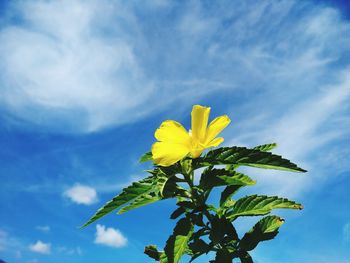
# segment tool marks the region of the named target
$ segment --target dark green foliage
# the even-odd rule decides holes
[[[285,159],[278,155],[273,154],[269,152],[261,151],[258,149],[250,149],[243,147],[239,147],[236,146],[232,147],[224,147],[220,148],[210,151],[203,157],[198,158],[194,160],[194,167],[199,167],[224,164],[228,165],[245,166],[250,166],[260,168],[283,170],[297,172],[306,172],[306,170],[300,168],[295,164],[286,159]]]
[[[196,159],[192,159],[188,157],[169,167],[155,166],[154,170],[149,170],[150,176],[123,189],[121,193],[110,201],[95,214],[84,226],[88,225],[114,210],[120,208],[118,214],[167,198],[177,198],[177,207],[171,215],[170,219],[178,219],[172,234],[168,239],[163,251],[159,251],[155,245],[146,246],[144,253],[154,260],[163,263],[178,263],[183,255],[187,254],[191,257],[190,262],[194,261],[199,257],[210,252],[215,252],[215,257],[210,263],[231,263],[238,259],[243,263],[252,263],[253,259],[249,254],[260,242],[272,239],[277,235],[280,227],[285,222],[280,217],[268,214],[274,209],[303,209],[302,205],[288,199],[275,196],[255,195],[246,196],[237,200],[231,199],[242,187],[255,185],[256,181],[236,170],[240,166],[249,166],[261,168],[284,170],[294,172],[304,172],[306,171],[288,160],[269,152],[276,147],[275,143],[257,146],[251,149],[243,147],[224,147],[210,151],[205,155]],[[264,216],[248,232],[241,236],[237,232],[233,223],[238,217],[255,216]],[[220,199],[217,206],[207,202],[212,189],[222,187]],[[200,178],[198,186],[194,183],[194,170],[199,168],[205,168]],[[140,162],[151,161],[152,157],[151,153],[147,153],[141,157]],[[215,165],[226,165],[226,168],[215,168]]]
[[[248,232],[247,232],[241,240],[239,244],[240,249],[247,251],[253,250],[258,244],[259,242],[272,239],[278,234],[278,230],[280,226],[284,223],[284,219],[281,218],[273,215],[269,216],[267,216],[262,219]]]

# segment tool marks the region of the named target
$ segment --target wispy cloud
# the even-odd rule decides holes
[[[14,4],[12,11],[23,19],[23,23],[16,25],[5,26],[0,32],[0,53],[3,58],[0,66],[2,70],[1,79],[1,88],[3,107],[19,118],[42,125],[50,125],[55,126],[54,122],[64,123],[73,130],[94,130],[112,123],[129,121],[123,113],[139,106],[147,95],[152,89],[152,84],[144,78],[143,74],[133,50],[133,44],[129,41],[124,29],[120,27],[108,27],[109,22],[114,21],[114,14],[119,14],[116,19],[121,23],[127,22],[133,18],[128,16],[128,11],[114,13],[119,6],[105,3],[78,1],[74,3],[67,1],[56,2],[50,1],[40,1]],[[110,34],[103,33],[106,29]],[[39,117],[37,109],[41,112]]]
[[[39,240],[35,243],[30,245],[29,248],[32,252],[34,252],[42,254],[50,254],[51,252],[51,244],[49,243],[45,243]]]
[[[0,52],[2,59],[0,63],[1,74],[0,79],[2,108],[18,119],[62,132],[93,131],[109,126],[133,121],[157,108],[174,100],[174,96],[168,96],[168,91],[163,91],[155,84],[154,77],[147,77],[139,52],[146,52],[147,44],[146,32],[141,32],[140,23],[135,16],[131,6],[105,1],[77,1],[73,4],[69,1],[40,1],[38,2],[28,2],[12,3],[11,13],[7,17],[18,16],[22,23],[5,25],[0,32]],[[182,88],[183,94],[188,93],[186,88]]]
[[[68,197],[70,200],[78,204],[89,205],[93,204],[93,203],[97,202],[97,194],[95,189],[89,186],[79,185],[81,184],[76,184],[76,185],[70,188],[64,192],[64,196]]]
[[[65,246],[60,246],[56,248],[59,253],[63,253],[67,255],[71,255],[76,256],[74,255],[82,256],[83,254],[82,249],[79,247],[73,248],[69,248]]]
[[[117,229],[111,228],[107,228],[103,225],[101,225],[97,224],[96,229],[96,234],[95,243],[113,247],[118,248],[123,247],[127,245],[127,238]]]
[[[346,223],[343,227],[343,239],[346,241],[350,241],[350,222]]]
[[[40,231],[46,233],[50,232],[51,229],[50,226],[46,225],[42,226],[38,225],[40,226],[36,226],[35,228]]]
[[[8,232],[1,229],[0,230],[0,251],[11,251],[15,253],[17,253],[18,250],[22,248],[22,244],[21,244],[20,240],[15,237],[11,236]]]
[[[5,250],[5,246],[6,242],[5,239],[6,241],[7,233],[4,231],[0,230],[0,251],[1,251]]]

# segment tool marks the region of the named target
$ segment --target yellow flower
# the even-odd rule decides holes
[[[192,158],[198,158],[206,148],[215,147],[222,143],[225,139],[221,137],[215,138],[231,121],[227,115],[225,115],[215,118],[207,127],[210,110],[210,107],[205,107],[198,105],[194,105],[191,113],[192,121],[191,129],[188,133],[185,128],[178,122],[171,120],[164,121],[155,132],[155,137],[158,141],[152,145],[152,157],[155,163],[161,166],[169,166],[175,163],[190,154]]]

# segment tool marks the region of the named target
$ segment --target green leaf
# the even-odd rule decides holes
[[[232,196],[242,187],[244,187],[241,185],[232,185],[228,186],[222,191],[220,199],[220,207],[223,208],[224,208],[228,200],[230,200],[231,196]]]
[[[192,170],[192,159],[184,159],[180,161],[181,166],[182,170],[182,173],[185,174],[190,174]]]
[[[168,259],[165,253],[166,252],[161,252],[160,257],[160,261],[158,262],[163,263],[168,263]]]
[[[257,150],[264,152],[267,152],[272,150],[273,149],[277,147],[277,144],[276,143],[272,143],[270,144],[265,144],[257,146],[252,149]]]
[[[173,212],[170,217],[171,219],[175,219],[179,217],[181,215],[186,212],[186,209],[185,208],[180,206],[181,207],[179,207],[174,211]]]
[[[204,227],[205,225],[204,221],[203,220],[203,214],[201,213],[197,214],[190,214],[188,215],[191,219],[194,225],[201,226],[199,227]]]
[[[174,229],[173,233],[169,238],[166,243],[165,249],[165,253],[167,257],[169,263],[178,263],[180,259],[188,248],[188,242],[193,232],[193,226],[191,222],[188,218],[183,218],[178,221],[178,222],[175,228]]]
[[[205,190],[210,189],[217,186],[232,185],[241,185],[239,186],[253,185],[257,182],[255,181],[246,175],[234,171],[230,171],[225,169],[205,169],[201,177],[200,182],[200,187]]]
[[[148,152],[144,154],[140,157],[139,162],[142,163],[149,161],[153,161],[152,154],[151,152]]]
[[[93,215],[82,227],[85,227],[104,216],[116,209],[129,202],[147,193],[150,193],[154,188],[155,182],[157,181],[157,177],[151,176],[137,182],[131,183],[133,184],[123,189],[121,193],[108,202]]]
[[[239,257],[241,261],[241,263],[254,263],[252,258],[249,254],[248,252],[242,252]]]
[[[243,147],[235,147],[224,147],[213,150],[208,152],[204,157],[200,157],[194,160],[194,166],[196,169],[204,166],[217,165],[235,165],[250,166],[259,168],[272,169],[283,170],[295,172],[306,172],[306,170],[300,168],[295,164],[286,159],[285,159],[278,155],[273,154],[269,152],[265,152],[254,149],[250,149]]]
[[[233,256],[230,254],[228,250],[224,249],[221,249],[217,251],[215,259],[215,261],[213,262],[218,263],[232,263]]]
[[[278,234],[278,230],[280,226],[284,223],[283,219],[277,216],[271,215],[272,216],[267,216],[263,218],[255,224],[253,228],[248,232],[247,232],[241,240],[239,245],[242,250],[248,251],[252,250],[257,246],[259,242],[272,239]]]
[[[177,190],[181,187],[176,186],[175,176],[169,177],[158,175],[156,179],[153,183],[154,183],[152,188],[147,192],[141,195],[125,206],[119,210],[117,214],[121,214],[136,208],[164,199],[171,197],[175,195]]]
[[[118,214],[122,214],[133,209],[135,209],[145,205],[153,203],[162,199],[158,192],[152,192],[150,193],[141,195],[141,196],[135,199],[130,203],[121,208],[117,213]]]
[[[186,190],[183,188],[177,185],[177,178],[174,176],[169,176],[171,177],[166,177],[162,179],[162,181],[158,183],[161,195],[165,198],[167,198],[177,196],[181,196],[186,197]]]
[[[209,252],[210,251],[210,247],[206,242],[199,238],[197,239],[196,239],[190,243],[189,242],[189,247],[192,253],[192,256],[190,262],[191,262],[200,256]]]
[[[240,216],[250,216],[265,215],[269,213],[274,209],[282,208],[289,209],[302,209],[303,207],[302,205],[288,199],[275,196],[270,197],[262,195],[250,195],[252,196],[247,196],[237,200],[230,210],[228,211],[227,216],[231,221],[235,219]]]
[[[147,255],[151,258],[157,260],[155,261],[159,261],[160,257],[160,252],[158,252],[157,247],[158,246],[153,245],[149,245],[145,247],[144,252]]]
[[[210,240],[215,244],[220,243],[224,243],[222,242],[228,243],[232,241],[238,240],[238,236],[236,231],[231,222],[224,217],[213,216],[211,220],[210,219],[211,226],[211,230],[209,236]]]
[[[145,247],[144,253],[147,254],[150,258],[155,259],[155,260],[160,262],[161,263],[168,263],[167,257],[166,256],[164,252],[165,251],[158,251],[156,246],[154,245],[149,245]]]

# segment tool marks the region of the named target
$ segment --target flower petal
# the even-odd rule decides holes
[[[171,120],[166,120],[168,121],[164,121],[156,131],[155,134],[155,138],[159,141],[165,142],[176,143],[188,144],[190,139],[190,137],[188,133],[183,126],[179,123],[175,121]]]
[[[169,166],[175,163],[185,157],[189,152],[190,151],[187,145],[177,143],[161,142],[157,142],[153,144],[152,149],[152,157],[155,163],[161,166]]]
[[[191,115],[192,119],[192,128],[191,126],[192,132],[192,136],[194,140],[200,141],[204,141],[208,122],[208,120],[210,112],[211,107],[206,107],[199,105],[194,105],[192,111]]]
[[[227,115],[223,115],[216,118],[210,123],[207,129],[206,138],[205,142],[208,144],[225,128],[227,127],[227,126],[231,121],[229,117]]]
[[[224,138],[222,137],[218,137],[216,138],[206,145],[206,148],[211,147],[216,147],[224,141]]]

